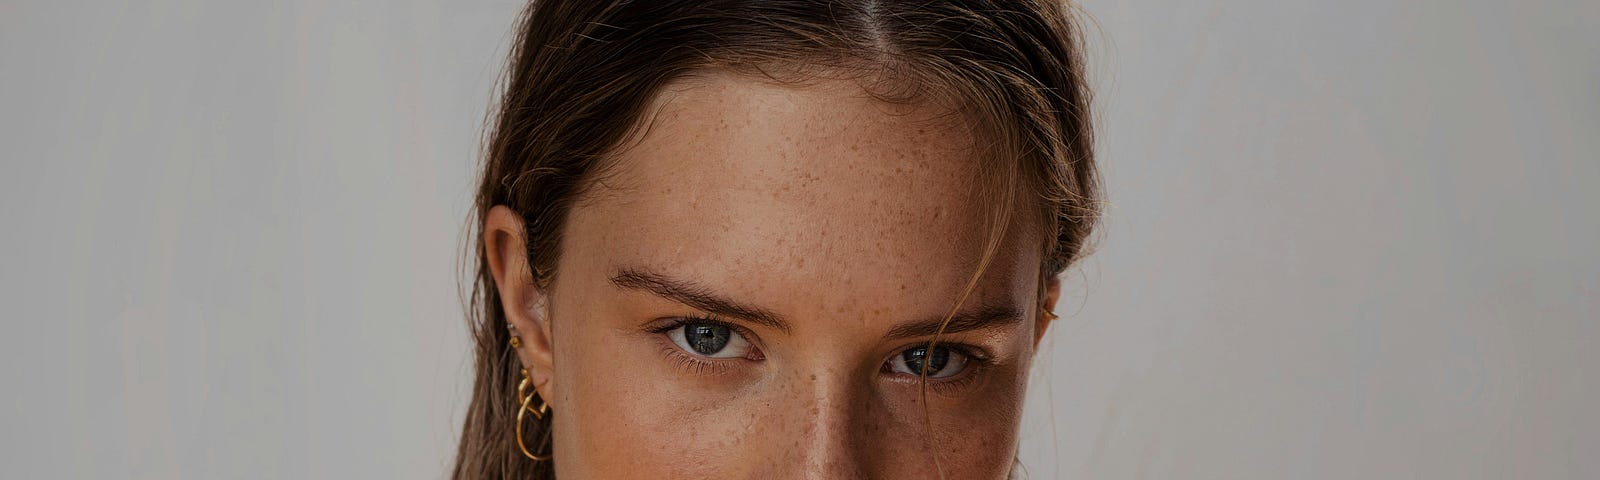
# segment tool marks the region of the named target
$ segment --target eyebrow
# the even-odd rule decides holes
[[[620,268],[609,278],[612,283],[621,288],[647,291],[661,297],[718,315],[735,318],[770,327],[788,333],[792,332],[791,324],[782,316],[768,309],[739,302],[719,295],[703,285],[639,268]],[[1024,312],[1010,305],[987,305],[965,312],[957,312],[946,325],[943,316],[899,324],[891,328],[884,336],[888,339],[918,337],[1006,327],[1020,323]]]
[[[724,316],[736,318],[763,325],[788,333],[793,330],[790,325],[782,316],[764,308],[748,305],[719,296],[706,287],[688,281],[671,278],[661,274],[646,270],[634,268],[619,269],[610,279],[613,284],[621,288],[644,290],[659,296],[702,310]]]
[[[959,333],[968,331],[992,329],[1007,327],[1021,323],[1024,313],[1012,305],[986,305],[967,312],[959,312],[952,316],[947,325],[943,316],[898,325],[892,328],[885,334],[886,338],[894,339]]]

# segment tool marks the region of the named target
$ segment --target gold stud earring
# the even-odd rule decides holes
[[[509,331],[510,339],[509,341],[512,348],[520,348],[522,342],[515,326],[507,322],[506,327]]]
[[[541,399],[537,408],[532,405],[533,401],[539,397],[537,390],[530,390],[532,382],[526,369],[521,370],[522,379],[519,383],[516,394],[519,407],[517,418],[516,433],[517,442],[521,451],[527,458],[537,461],[549,460],[550,456],[548,453],[544,455],[536,455],[529,450],[524,441],[522,424],[525,416],[530,413],[538,420],[542,420],[549,411],[549,405]],[[545,434],[545,439],[549,438],[548,430]]]

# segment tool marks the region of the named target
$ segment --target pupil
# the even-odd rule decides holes
[[[685,326],[685,338],[693,350],[704,355],[712,355],[722,350],[728,343],[730,336],[729,328],[720,325],[702,324],[692,324]]]
[[[931,375],[941,372],[948,362],[949,358],[949,350],[941,346],[936,346],[931,357],[928,354],[927,347],[920,347],[905,351],[903,355],[907,367],[914,373],[920,374],[926,360],[928,373]]]

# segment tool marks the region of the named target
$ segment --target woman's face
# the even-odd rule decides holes
[[[554,284],[542,293],[526,287],[506,298],[509,318],[525,341],[519,352],[553,413],[554,460],[560,478],[935,478],[935,455],[949,479],[1003,478],[1011,468],[1029,364],[1046,323],[1036,301],[1041,257],[1022,234],[1010,235],[934,350],[924,349],[974,274],[986,240],[989,199],[978,192],[973,134],[937,110],[872,100],[855,82],[830,80],[790,87],[730,74],[710,74],[669,84],[652,106],[650,127],[571,209]],[[489,231],[503,241],[490,251],[521,262],[518,221],[501,208],[489,218]],[[499,285],[529,285],[524,268],[497,278]],[[929,368],[925,404],[917,372]]]

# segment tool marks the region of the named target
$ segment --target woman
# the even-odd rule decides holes
[[[477,200],[478,270],[473,309],[477,376],[454,471],[455,479],[550,478],[1004,478],[1012,471],[1028,368],[1059,293],[1058,274],[1080,255],[1098,211],[1088,109],[1075,23],[1065,6],[1047,0],[896,2],[884,0],[537,0],[527,8],[509,62]]]

